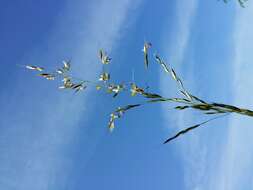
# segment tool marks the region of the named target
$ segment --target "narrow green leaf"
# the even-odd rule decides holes
[[[144,45],[143,49],[144,55],[144,63],[146,68],[148,68],[149,61],[148,60],[148,49],[153,45],[151,43],[147,42],[145,42]]]
[[[229,115],[228,114],[222,115],[221,115],[207,120],[203,122],[192,126],[182,130],[177,133],[175,133],[177,134],[169,138],[165,141],[164,142],[163,144],[169,143],[171,141],[177,138],[182,135],[187,133],[188,132],[197,128],[213,120],[215,120],[222,117]]]
[[[177,81],[178,79],[176,73],[172,68],[171,70],[171,74],[173,78],[173,79]]]
[[[157,94],[144,92],[144,93],[141,94],[147,98],[161,98],[163,97]]]
[[[184,91],[180,90],[180,91],[187,99],[192,100],[192,98],[188,92],[186,91]]]
[[[184,134],[200,126],[201,126],[201,124],[197,124],[197,125],[192,126],[179,132],[175,135],[165,141],[163,144],[165,144],[179,137],[179,136]]]
[[[206,102],[201,99],[197,97],[192,95],[191,93],[190,95],[192,98],[193,99],[200,102],[204,104],[208,104]]]
[[[189,106],[176,106],[175,109],[182,110],[187,109],[185,108],[189,108]]]

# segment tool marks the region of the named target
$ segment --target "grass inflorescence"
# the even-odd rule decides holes
[[[37,76],[50,80],[55,80],[57,79],[61,81],[62,85],[58,87],[60,89],[71,90],[76,93],[85,89],[89,86],[93,86],[98,91],[104,91],[109,94],[111,94],[114,99],[121,93],[128,92],[130,97],[140,96],[143,98],[142,102],[138,102],[134,104],[130,104],[119,107],[110,114],[108,125],[109,130],[113,131],[115,127],[115,121],[121,118],[130,110],[152,103],[169,103],[178,104],[173,108],[180,111],[192,109],[197,110],[206,115],[214,115],[214,117],[205,121],[189,127],[180,131],[173,136],[164,141],[164,144],[169,142],[211,121],[225,116],[232,113],[253,117],[253,111],[241,108],[231,105],[207,101],[194,95],[187,90],[178,74],[172,66],[168,64],[157,54],[153,55],[153,59],[163,70],[167,74],[176,82],[178,88],[179,96],[177,97],[169,98],[157,93],[149,92],[147,88],[143,88],[133,82],[125,83],[116,83],[111,80],[110,72],[106,71],[106,66],[111,63],[112,59],[102,48],[99,52],[99,60],[103,66],[103,70],[96,81],[83,80],[75,77],[71,74],[71,61],[63,61],[63,65],[53,71],[49,72],[44,68],[42,67],[31,65],[26,65],[24,68],[38,72]],[[151,61],[148,51],[151,47],[151,43],[145,41],[143,50],[144,54],[144,63],[146,70]]]

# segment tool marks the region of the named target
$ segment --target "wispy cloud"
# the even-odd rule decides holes
[[[172,66],[175,66],[176,70],[180,72],[182,63],[185,55],[185,53],[188,47],[188,43],[195,14],[197,8],[198,2],[197,0],[192,0],[188,1],[184,1],[178,2],[176,4],[176,9],[173,22],[171,22],[165,30],[166,30],[164,37],[164,44],[162,44],[164,48],[163,49],[165,59],[174,65]],[[164,94],[170,95],[168,94],[171,92],[171,88],[168,88],[168,84],[169,77],[163,73],[161,76],[161,88]],[[166,34],[170,33],[171,35],[169,36]],[[170,32],[167,31],[169,30]]]
[[[68,152],[71,148],[77,134],[80,130],[78,124],[80,120],[84,121],[81,116],[85,113],[86,118],[88,113],[83,106],[85,102],[85,95],[76,96],[74,100],[72,96],[59,97],[57,93],[49,92],[50,87],[44,86],[41,82],[41,87],[35,90],[33,94],[28,93],[35,89],[30,88],[35,85],[25,77],[20,76],[17,81],[11,81],[14,89],[1,94],[1,103],[5,110],[1,110],[2,119],[1,120],[0,149],[3,154],[0,155],[0,187],[3,189],[46,189],[55,184],[59,189],[63,189],[67,181],[68,171],[72,165],[71,156]],[[73,4],[68,5],[59,18],[45,46],[49,47],[49,52],[43,53],[43,47],[37,46],[34,51],[29,52],[30,56],[25,56],[23,62],[37,63],[37,59],[44,63],[50,62],[54,57],[63,55],[67,51],[72,56],[73,60],[78,60],[74,64],[75,72],[88,78],[95,78],[100,69],[99,65],[96,62],[97,50],[101,47],[106,48],[109,52],[116,46],[121,36],[126,24],[131,20],[128,13],[134,7],[138,6],[141,1],[125,0],[120,1],[104,1],[94,2],[89,5],[83,1]],[[57,176],[61,176],[61,181],[57,181]],[[24,85],[30,83],[29,88]]]
[[[174,65],[179,74],[182,68],[186,69],[188,65],[182,66],[188,47],[191,33],[194,22],[196,12],[198,5],[198,0],[183,1],[177,2],[176,9],[176,14],[174,18],[173,25],[169,25],[171,36],[163,38],[166,43],[164,50],[166,56],[167,54],[167,61]],[[183,169],[184,167],[184,175],[185,185],[188,189],[191,188],[197,189],[197,184],[200,184],[205,171],[204,163],[206,162],[206,155],[207,151],[205,146],[200,145],[198,136],[193,134],[187,138],[187,143],[178,144],[181,151],[182,159],[184,162]],[[172,127],[185,126],[185,121],[191,120],[190,115],[186,116],[183,112],[172,113],[168,113],[168,108],[166,105],[163,107],[164,111],[164,119],[167,126]],[[168,96],[175,96],[170,91],[177,91],[177,89],[172,87],[173,86],[168,87],[169,79],[168,81],[167,76],[162,73],[161,80],[161,88],[162,92]],[[194,86],[187,87],[192,90]],[[167,45],[169,40],[171,44]],[[194,172],[194,171],[198,170],[198,172]],[[194,175],[191,175],[193,171]],[[198,151],[196,154],[196,149]]]
[[[253,145],[252,136],[253,138],[252,118],[242,117],[232,117],[229,124],[229,132],[226,146],[220,162],[220,167],[216,174],[212,183],[212,189],[252,189],[253,187],[252,181],[253,177],[252,171],[253,167],[252,161],[253,159],[253,154],[252,149]],[[252,63],[253,57],[252,52],[253,46],[251,42],[253,41],[253,27],[250,23],[250,19],[253,15],[253,3],[248,1],[246,9],[237,8],[234,32],[234,41],[235,53],[233,66],[234,78],[233,95],[234,93],[234,104],[253,109],[252,89],[253,85],[251,78],[253,68]]]
[[[185,52],[187,48],[192,26],[198,4],[198,0],[191,0],[189,1],[181,1],[176,3],[176,9],[174,17],[175,19],[175,25],[168,24],[168,28],[170,31],[172,35],[169,37],[172,39],[173,43],[168,45],[168,40],[170,40],[166,37],[167,39],[163,45],[166,47],[164,47],[166,54],[167,55],[168,55],[170,61],[177,65],[179,68],[182,63],[184,56]],[[165,33],[168,34],[168,32]]]

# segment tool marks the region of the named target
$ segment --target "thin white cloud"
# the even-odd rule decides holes
[[[168,56],[164,58],[169,62],[172,63],[177,72],[180,73],[185,56],[188,46],[192,27],[194,23],[195,14],[198,6],[198,0],[186,0],[177,2],[176,9],[176,14],[173,21],[174,25],[169,24],[169,30],[172,35],[168,37],[164,37],[164,41],[166,42],[163,53]],[[184,178],[186,187],[191,188],[197,189],[196,185],[201,183],[202,178],[204,175],[205,169],[204,164],[206,160],[206,153],[207,151],[205,147],[200,145],[198,136],[192,134],[187,140],[187,144],[185,143],[178,144],[181,148],[181,152],[182,158],[184,162]],[[170,123],[169,127],[185,126],[185,121],[191,120],[191,117],[185,115],[181,112],[171,113],[170,111],[168,114],[168,106],[164,104],[163,108],[164,112],[164,121],[166,127]],[[171,97],[176,94],[171,92],[177,92],[176,86],[167,85],[172,82],[169,77],[163,73],[161,75],[161,89],[164,95]],[[174,43],[168,45],[168,41]],[[198,170],[198,172],[195,172],[192,176],[192,172]],[[191,86],[190,88],[191,90],[195,87]],[[196,149],[198,151],[196,154]]]
[[[196,9],[198,5],[198,0],[190,0],[188,1],[184,0],[186,1],[181,1],[176,3],[176,11],[174,16],[175,20],[175,25],[168,24],[168,29],[172,32],[172,36],[169,37],[173,40],[173,44],[168,44],[166,41],[166,44],[162,44],[166,47],[164,47],[167,56],[168,55],[169,56],[169,60],[178,66],[179,68],[182,63],[186,49],[187,49],[189,39],[191,30],[191,28],[195,15]],[[166,36],[167,34],[169,32],[166,32]]]
[[[216,174],[212,183],[212,189],[231,189],[229,190],[238,189],[253,189],[252,178],[253,180],[253,162],[252,164],[253,156],[252,148],[253,146],[253,124],[252,126],[253,119],[241,116],[232,117],[229,124],[229,130],[228,139],[220,164],[220,168],[216,170]],[[237,8],[234,32],[234,41],[235,53],[233,66],[234,78],[233,94],[234,96],[234,104],[243,107],[253,109],[253,103],[252,90],[253,84],[251,79],[253,67],[252,63],[253,59],[252,48],[253,50],[253,27],[251,23],[251,18],[253,18],[253,3],[248,1],[245,9]]]
[[[215,189],[219,190],[230,189],[253,189],[253,185],[252,181],[253,177],[253,163],[252,165],[253,156],[252,149],[253,145],[252,136],[253,138],[252,118],[240,116],[232,116],[228,126],[229,127],[227,144],[216,147],[207,147],[203,144],[200,144],[200,138],[196,135],[193,134],[187,137],[187,144],[181,142],[183,145],[181,149],[183,153],[185,173],[185,177],[187,189]],[[244,9],[237,7],[235,24],[235,28],[232,34],[234,37],[234,45],[235,49],[233,69],[234,75],[234,83],[233,90],[234,100],[233,104],[243,107],[253,109],[253,100],[251,91],[253,84],[250,77],[251,77],[253,68],[252,64],[253,56],[251,51],[253,48],[251,41],[253,41],[253,28],[250,24],[250,20],[253,16],[253,3],[248,1],[246,9]],[[194,17],[194,10],[191,15],[184,16],[181,20],[179,15],[178,21],[179,23],[175,30],[178,34],[177,36],[173,36],[175,43],[167,48],[165,52],[169,52],[169,61],[175,65],[176,65],[176,69],[180,71],[179,65],[181,65],[187,48],[192,20]],[[165,119],[166,123],[171,122],[171,118],[174,119],[173,123],[177,123],[177,125],[182,126],[182,118],[186,119],[183,114],[175,115],[167,112],[167,107],[165,107]],[[207,158],[207,151],[218,151],[222,154],[219,160],[212,160],[211,158]],[[168,81],[162,75],[161,86],[163,93],[171,94],[168,91],[172,89],[167,87]],[[181,13],[178,9],[178,15],[182,14],[182,10],[185,13],[188,8],[181,7]],[[185,3],[181,2],[181,6]],[[177,41],[181,41],[181,43],[177,43]],[[211,168],[211,166],[215,166],[215,168]],[[191,86],[190,89],[195,88]]]
[[[79,131],[78,124],[84,114],[87,118],[87,111],[84,106],[85,100],[85,95],[61,97],[54,93],[50,92],[51,88],[43,85],[31,94],[26,92],[33,90],[23,85],[29,83],[29,87],[34,86],[32,82],[22,76],[16,81],[12,81],[13,89],[6,93],[1,94],[1,100],[5,100],[1,106],[7,108],[2,112],[0,142],[0,150],[6,154],[0,154],[0,189],[47,189],[55,183],[63,190],[67,179],[58,183],[56,180],[59,175],[67,178],[72,165],[71,160],[71,156],[68,152],[71,147],[71,143],[75,143],[75,138]],[[75,73],[90,78],[95,78],[100,69],[96,59],[98,48],[103,47],[110,51],[116,46],[125,29],[125,25],[129,22],[129,11],[137,7],[141,1],[125,0],[120,1],[106,1],[92,2],[87,9],[86,4],[83,0],[73,5],[70,3],[59,17],[55,27],[46,45],[49,51],[43,53],[44,47],[38,46],[34,51],[27,53],[33,56],[25,56],[23,62],[37,63],[37,59],[41,62],[48,62],[56,56],[62,56],[63,52],[68,52],[76,62],[74,64]],[[87,155],[91,153],[86,149]]]
[[[163,57],[168,61],[173,64],[178,72],[180,72],[182,63],[188,46],[188,43],[190,35],[191,29],[195,15],[196,9],[198,4],[198,0],[190,0],[188,1],[184,0],[186,1],[181,1],[176,3],[176,11],[174,17],[174,22],[173,20],[174,25],[170,24],[168,24],[168,28],[165,29],[164,41],[165,43],[163,44],[164,48],[163,52],[164,56]],[[168,87],[168,82],[170,81],[170,77],[169,77],[163,73],[161,75],[161,88],[164,94],[170,95],[171,91],[172,91],[171,87]],[[167,36],[169,30],[171,34],[171,36]],[[168,41],[172,42],[174,44],[169,44]]]

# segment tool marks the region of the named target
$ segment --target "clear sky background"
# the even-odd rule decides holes
[[[53,69],[60,65],[63,59],[72,59],[72,73],[81,78],[91,80],[97,80],[102,68],[97,55],[99,48],[106,49],[113,58],[110,67],[111,77],[116,81],[131,81],[133,69],[136,83],[141,85],[150,84],[150,90],[170,97],[177,95],[176,85],[152,59],[148,72],[144,69],[142,49],[145,40],[152,42],[152,53],[158,52],[166,61],[172,65],[183,80],[186,86],[193,94],[206,100],[225,103],[253,109],[252,87],[253,33],[253,4],[250,0],[242,9],[235,0],[225,5],[222,1],[210,0],[203,1],[197,0],[164,0],[157,2],[145,0],[127,0],[115,1],[111,0],[75,1],[66,0],[58,1],[7,1],[2,0],[0,10],[0,77],[1,81],[0,100],[0,189],[9,190],[21,190],[34,189],[38,190],[129,189],[161,190],[174,189],[205,189],[228,190],[239,189],[253,189],[253,131],[252,118],[233,115],[213,122],[184,136],[169,144],[163,145],[163,141],[178,130],[190,126],[208,118],[197,111],[189,111],[179,112],[171,109],[169,104],[155,104],[130,111],[121,119],[116,122],[116,127],[113,133],[109,133],[107,126],[109,115],[116,107],[129,103],[135,103],[140,98],[132,98],[127,94],[120,94],[115,100],[109,95],[91,88],[75,95],[71,92],[58,90],[58,83],[41,79],[18,65],[31,64]]]

